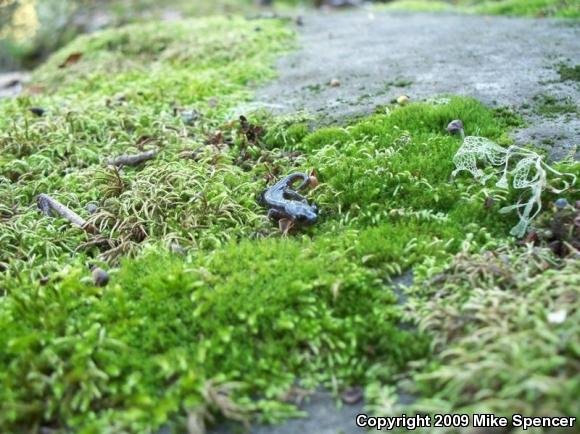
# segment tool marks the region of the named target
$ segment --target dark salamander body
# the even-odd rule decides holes
[[[268,208],[268,217],[278,220],[284,218],[290,219],[299,224],[311,224],[317,221],[318,215],[318,208],[314,205],[310,205],[304,197],[297,192],[306,188],[309,184],[309,176],[303,173],[294,173],[282,179],[262,193],[261,200],[262,205]],[[292,184],[300,179],[303,182],[295,189],[292,188]]]

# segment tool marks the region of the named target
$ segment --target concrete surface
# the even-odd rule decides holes
[[[379,105],[384,105],[404,93],[414,100],[421,100],[444,94],[452,94],[472,96],[493,107],[507,106],[523,114],[529,126],[514,133],[517,143],[551,147],[552,158],[561,158],[580,142],[580,123],[578,112],[547,119],[537,115],[535,95],[549,95],[578,104],[580,97],[580,83],[572,81],[561,82],[557,69],[558,64],[580,65],[580,21],[471,16],[447,14],[380,13],[361,10],[305,16],[299,28],[301,48],[282,58],[278,64],[279,78],[258,90],[255,101],[281,114],[304,110],[321,117],[322,123],[332,123],[349,117],[371,113]],[[334,78],[341,84],[335,87],[328,85]]]

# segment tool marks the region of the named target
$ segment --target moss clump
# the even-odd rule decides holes
[[[564,416],[580,412],[577,398],[580,387],[577,374],[578,342],[580,335],[578,303],[580,298],[579,263],[577,259],[558,260],[548,249],[528,247],[524,249],[506,246],[496,251],[473,255],[459,254],[442,273],[431,274],[425,283],[414,288],[409,313],[434,339],[435,356],[416,364],[417,369],[401,382],[401,387],[407,387],[420,397],[406,412],[492,413],[509,417],[518,412],[532,416]],[[375,385],[372,392],[378,398],[376,408],[385,409],[392,395],[380,396]],[[401,409],[396,405],[389,410],[396,414]]]
[[[0,222],[4,236],[0,242],[0,258],[10,277],[14,271],[31,267],[37,277],[43,277],[75,249],[90,252],[96,247],[110,250],[110,257],[131,252],[144,238],[206,246],[214,246],[247,230],[246,235],[265,225],[258,215],[259,210],[253,196],[258,184],[254,178],[230,162],[228,155],[204,147],[208,135],[215,130],[233,105],[247,97],[247,82],[272,76],[270,62],[274,53],[291,45],[291,33],[278,21],[263,22],[261,32],[254,31],[259,22],[236,19],[206,19],[167,24],[148,24],[82,37],[56,55],[34,75],[34,89],[44,89],[40,95],[26,96],[3,103],[0,117],[2,160],[0,186],[3,208],[11,219]],[[50,193],[86,218],[85,204],[98,203],[98,212],[91,217],[105,239],[92,240],[62,221],[40,217],[33,208],[38,193]],[[118,175],[105,168],[104,161],[122,154],[136,154],[144,150],[159,150],[158,157],[143,168],[125,168]],[[204,112],[191,126],[185,122],[181,111]],[[83,53],[78,63],[59,68],[72,53]],[[38,118],[27,111],[32,106],[45,108],[45,115]],[[208,218],[221,220],[221,229],[208,224]],[[203,228],[210,229],[202,239],[195,235]],[[194,161],[191,154],[200,150]],[[230,221],[232,230],[224,231]]]
[[[558,72],[562,81],[573,81],[580,82],[580,65],[570,66],[565,64],[561,64],[558,68]]]
[[[508,0],[494,1],[486,0],[474,2],[470,0],[466,0],[464,3],[468,3],[475,4],[473,9],[478,13],[498,15],[503,15],[541,17],[580,18],[580,6],[573,0]]]
[[[406,10],[410,11],[431,12],[437,12],[453,10],[453,6],[449,3],[444,1],[434,0],[396,0],[396,1],[387,3],[387,6],[380,6],[392,10]]]
[[[556,117],[561,115],[574,114],[578,112],[578,107],[572,100],[570,97],[565,97],[561,99],[551,95],[539,94],[533,98],[537,105],[537,109],[538,114],[551,118]]]
[[[385,7],[389,9],[402,10],[434,12],[443,11],[456,11],[470,13],[515,16],[548,17],[576,18],[580,17],[580,8],[574,0],[461,0],[450,2],[451,1],[429,0],[397,0],[391,3],[388,3]]]
[[[282,398],[300,375],[305,386],[364,383],[371,362],[381,361],[385,377],[401,369],[405,361],[423,354],[427,342],[396,328],[401,315],[393,306],[395,296],[385,289],[377,273],[351,261],[348,256],[331,251],[332,243],[276,239],[227,245],[212,254],[193,255],[188,261],[171,255],[146,254],[136,261],[125,261],[107,289],[98,289],[83,281],[81,267],[53,276],[45,287],[33,282],[15,285],[1,310],[2,374],[2,410],[0,422],[4,429],[41,424],[73,428],[79,432],[102,432],[113,427],[138,432],[155,428],[204,404],[202,391],[208,381],[243,382],[244,388],[239,391],[239,405],[249,412],[267,411],[265,417],[274,419],[285,407],[274,408],[268,401]],[[262,400],[250,405],[249,394]]]

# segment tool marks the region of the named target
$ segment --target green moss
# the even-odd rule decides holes
[[[509,417],[518,409],[524,414],[536,415],[547,414],[577,414],[580,409],[576,398],[580,388],[574,365],[578,352],[576,343],[580,334],[578,311],[572,307],[580,295],[578,282],[579,262],[573,259],[560,261],[546,249],[527,247],[526,249],[506,246],[496,252],[486,252],[476,255],[459,254],[448,268],[429,277],[425,284],[419,285],[413,290],[414,301],[409,307],[410,316],[416,319],[422,329],[428,329],[434,338],[435,356],[416,364],[419,368],[400,383],[421,398],[404,410],[408,412],[476,413],[487,412]],[[375,393],[377,408],[385,408],[389,401]],[[396,415],[401,409],[396,405],[390,410]]]
[[[297,147],[304,150],[311,151],[317,150],[329,144],[334,147],[339,147],[349,139],[349,133],[343,128],[334,127],[332,128],[327,128],[316,131],[305,138]]]
[[[507,107],[501,107],[494,110],[496,116],[502,119],[501,123],[505,126],[511,128],[519,128],[525,126],[525,123],[522,117],[518,114],[514,112],[511,108]],[[523,105],[522,108],[526,108]]]
[[[423,12],[434,12],[447,11],[452,10],[453,6],[445,1],[433,0],[396,0],[396,1],[387,3],[387,5],[378,7],[385,8],[392,10],[405,10]]]
[[[9,101],[0,108],[2,164],[0,175],[0,291],[0,430],[6,432],[31,431],[43,425],[83,433],[120,431],[145,433],[171,421],[179,428],[190,411],[212,412],[234,418],[242,413],[269,421],[294,413],[281,399],[295,383],[311,389],[323,385],[337,391],[350,385],[392,382],[409,361],[426,357],[430,342],[419,332],[399,329],[402,313],[389,281],[413,266],[419,278],[448,264],[454,253],[493,248],[504,239],[515,219],[485,205],[490,196],[500,205],[516,201],[514,196],[461,177],[451,182],[452,158],[461,142],[445,132],[448,121],[461,118],[468,133],[485,136],[503,143],[515,117],[504,111],[491,111],[473,99],[451,97],[445,104],[412,104],[358,121],[345,128],[326,128],[311,132],[310,117],[301,114],[281,119],[252,114],[249,122],[266,130],[250,140],[230,113],[247,99],[249,81],[271,77],[273,54],[292,46],[292,34],[278,21],[209,19],[108,31],[81,38],[60,52],[36,73],[33,82],[44,91]],[[320,223],[283,239],[256,200],[269,182],[291,172],[315,169],[322,184],[308,194],[321,208]],[[99,235],[87,234],[62,219],[40,214],[34,202],[39,192],[53,195],[99,228]],[[109,157],[155,149],[159,156],[140,166],[115,170],[103,164]],[[111,282],[105,289],[92,286],[88,266],[96,263],[111,270]],[[74,52],[83,54],[78,62],[59,68]],[[38,118],[27,110],[31,107],[44,107],[46,114]],[[227,402],[211,400],[218,389],[227,396]],[[90,216],[84,205],[95,202],[98,211]],[[566,161],[560,170],[579,170]]]
[[[478,13],[498,15],[513,15],[522,16],[545,17],[580,18],[580,7],[576,1],[572,0],[508,0],[494,1],[486,0],[475,2],[474,10]]]
[[[397,0],[380,7],[389,9],[430,12],[447,11],[452,11],[483,14],[517,16],[547,17],[580,18],[580,8],[575,0],[462,0],[456,1],[424,0]]]
[[[258,394],[264,399],[275,399],[291,387],[298,375],[306,382],[347,384],[364,381],[373,356],[364,350],[371,346],[392,373],[400,369],[405,361],[425,351],[424,341],[417,340],[413,332],[400,332],[395,325],[400,315],[393,306],[395,299],[392,292],[384,290],[376,273],[332,252],[328,241],[315,244],[304,240],[267,240],[228,245],[211,255],[203,254],[193,255],[188,261],[169,255],[147,254],[137,261],[125,261],[107,289],[99,290],[83,282],[81,268],[63,274],[63,280],[56,277],[44,288],[35,283],[15,291],[2,310],[3,352],[1,425],[6,428],[43,420],[58,425],[65,423],[81,432],[101,431],[115,420],[116,425],[132,431],[131,426],[149,429],[167,422],[169,418],[202,402],[201,389],[212,377],[245,383],[245,393]],[[52,315],[39,315],[39,310],[49,308]],[[17,326],[9,332],[8,325],[17,318]],[[56,387],[46,387],[47,377]],[[26,376],[27,386],[21,387]]]
[[[536,110],[538,114],[552,118],[560,115],[573,114],[578,113],[578,107],[572,100],[570,97],[565,97],[561,99],[551,95],[539,94],[533,98],[537,105]]]
[[[573,81],[580,82],[580,65],[570,66],[564,64],[560,64],[558,68],[558,72],[562,81]]]

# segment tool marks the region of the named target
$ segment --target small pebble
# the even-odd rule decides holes
[[[568,201],[564,198],[560,198],[556,200],[555,203],[556,208],[560,209],[564,209],[567,205],[568,207]]]
[[[329,83],[331,87],[339,87],[341,84],[340,80],[333,78]]]
[[[94,281],[95,286],[102,287],[107,285],[109,281],[109,274],[104,270],[98,267],[94,267],[92,271],[93,283]]]
[[[410,100],[410,97],[406,95],[402,95],[398,97],[397,100],[396,100],[399,105],[403,106],[408,104]]]
[[[463,124],[461,120],[454,120],[449,123],[447,127],[447,131],[451,134],[454,134],[458,132],[464,128]]]
[[[358,386],[345,390],[342,394],[341,398],[344,403],[348,405],[354,405],[362,401],[364,397],[364,392],[362,388]]]
[[[94,203],[90,203],[86,205],[86,208],[90,215],[94,214],[98,209],[98,206]]]
[[[185,110],[180,112],[180,115],[182,120],[184,124],[189,125],[193,125],[199,118],[200,117],[198,112],[194,110]]]
[[[29,111],[37,116],[42,117],[45,112],[45,110],[39,107],[33,107],[29,108]]]

